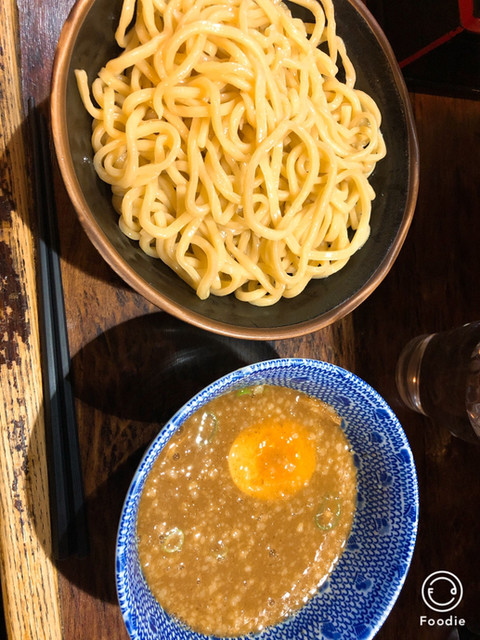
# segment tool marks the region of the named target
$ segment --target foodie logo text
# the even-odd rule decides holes
[[[440,570],[432,573],[423,581],[421,592],[422,598],[426,606],[433,611],[439,613],[446,613],[451,611],[458,606],[462,599],[463,595],[463,586],[457,575],[445,570]],[[447,618],[433,618],[422,615],[420,618],[420,625],[437,626],[464,626],[465,620],[456,616],[451,615]]]
[[[423,600],[428,607],[434,611],[443,613],[453,610],[460,602],[463,596],[463,587],[461,582],[456,575],[448,571],[436,571],[428,576],[424,581],[422,587],[422,596]]]

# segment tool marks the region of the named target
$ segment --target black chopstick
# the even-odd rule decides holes
[[[44,395],[44,408],[48,454],[49,482],[53,553],[58,560],[75,555],[80,557],[88,554],[88,535],[76,416],[71,381],[71,368],[59,252],[59,243],[54,196],[48,131],[46,121],[31,97],[28,102],[28,110],[34,165],[34,189],[38,228],[38,268],[39,290],[38,301]]]

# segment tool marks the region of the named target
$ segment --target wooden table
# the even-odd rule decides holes
[[[394,364],[403,345],[416,334],[445,329],[480,317],[480,191],[479,187],[480,103],[472,101],[412,94],[421,154],[421,186],[415,218],[403,250],[387,278],[361,307],[343,320],[313,335],[267,345],[228,341],[220,347],[214,336],[187,329],[131,291],[105,264],[83,233],[55,166],[55,186],[61,238],[63,278],[90,535],[90,555],[58,562],[52,560],[37,313],[34,251],[37,214],[32,206],[31,149],[25,125],[26,99],[32,95],[48,115],[50,77],[56,41],[74,0],[4,0],[0,6],[0,280],[0,358],[2,399],[0,403],[0,565],[7,632],[10,640],[99,640],[128,638],[117,606],[114,582],[115,534],[123,497],[144,447],[175,407],[212,376],[274,348],[281,356],[305,356],[324,359],[350,369],[376,388],[396,411],[409,437],[418,469],[421,507],[418,539],[412,565],[400,597],[378,635],[379,640],[454,638],[446,627],[420,626],[420,615],[430,615],[421,598],[422,581],[434,570],[451,570],[464,583],[464,599],[453,613],[480,627],[480,555],[480,448],[458,441],[427,420],[402,408],[394,384]],[[167,372],[185,375],[178,369],[179,355],[200,353],[205,343],[211,350],[229,348],[232,360],[203,368],[201,359],[179,392]],[[124,391],[133,383],[144,390],[142,398],[127,396]],[[153,407],[143,401],[153,391],[158,400]],[[474,635],[460,628],[460,639]],[[166,393],[157,393],[160,384]]]

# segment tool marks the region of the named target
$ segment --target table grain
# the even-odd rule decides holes
[[[28,96],[32,96],[47,116],[52,65],[57,39],[73,0],[4,0],[0,5],[0,385],[0,570],[6,626],[9,640],[128,640],[116,599],[114,579],[114,553],[116,529],[125,491],[145,447],[173,411],[205,383],[240,364],[272,355],[316,357],[350,369],[380,392],[398,415],[412,447],[418,471],[420,495],[420,521],[416,548],[404,588],[377,637],[381,640],[455,638],[451,628],[420,625],[420,615],[430,615],[421,598],[421,584],[433,570],[452,570],[464,584],[464,597],[454,613],[465,618],[471,631],[459,626],[460,638],[472,638],[480,633],[480,509],[480,448],[455,439],[429,420],[402,407],[394,383],[394,364],[403,345],[416,334],[441,330],[480,318],[480,191],[479,186],[480,102],[438,96],[410,94],[418,131],[421,162],[419,200],[410,232],[397,261],[381,285],[355,312],[325,329],[300,338],[268,343],[255,343],[226,339],[187,326],[158,310],[124,284],[96,252],[82,230],[54,164],[55,188],[61,242],[62,270],[90,538],[90,555],[56,562],[51,553],[48,489],[36,296],[36,214],[33,200],[31,150],[26,117]]]

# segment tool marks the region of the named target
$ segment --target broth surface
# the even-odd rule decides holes
[[[234,636],[256,631],[278,622],[300,608],[316,591],[332,570],[341,554],[352,525],[356,501],[356,471],[348,441],[341,427],[341,418],[329,405],[295,390],[277,386],[263,385],[230,392],[213,400],[190,417],[174,435],[158,457],[146,481],[138,512],[138,547],[143,572],[153,594],[167,611],[197,631],[220,636]]]

